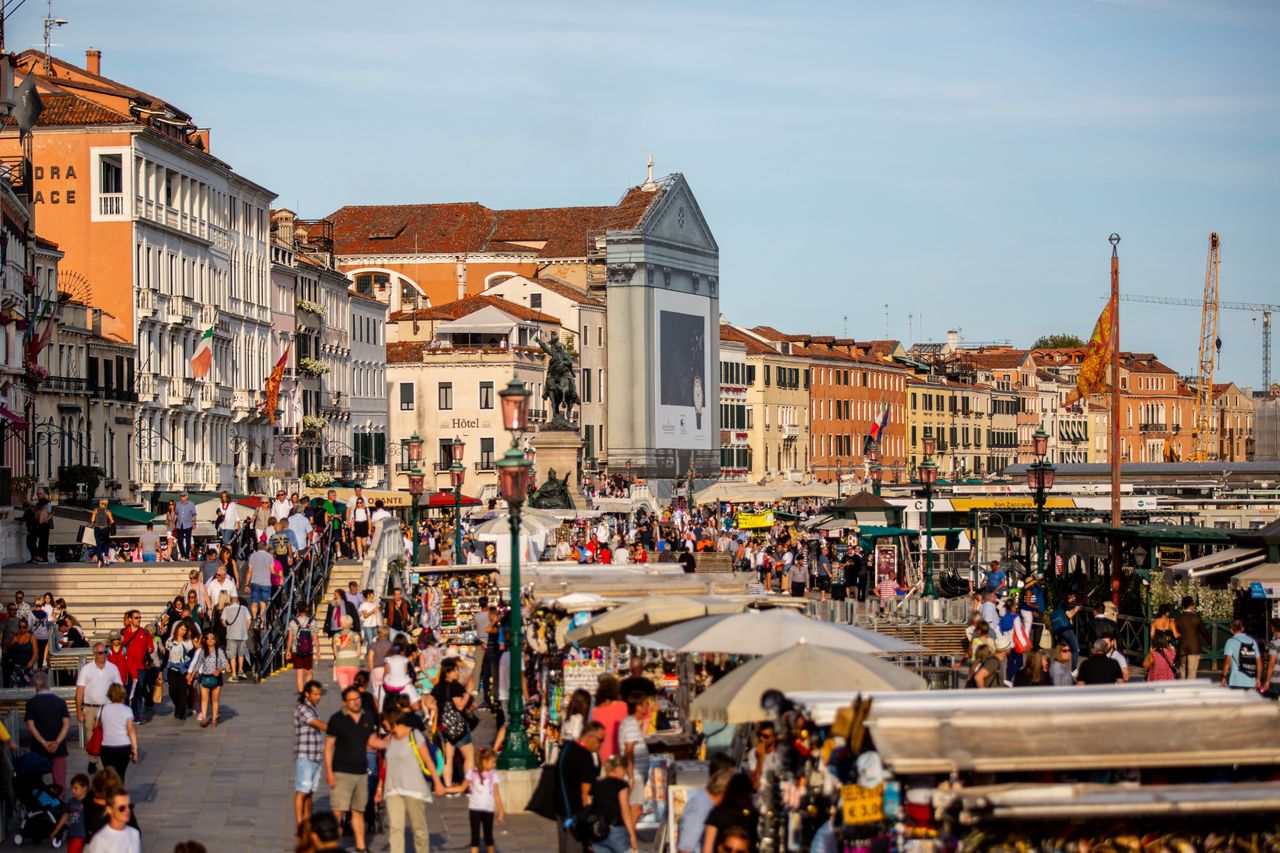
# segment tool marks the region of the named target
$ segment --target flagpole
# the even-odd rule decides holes
[[[1121,493],[1120,391],[1119,265],[1117,248],[1121,238],[1114,232],[1109,239],[1113,249],[1111,261],[1111,304],[1112,308],[1111,323],[1111,414],[1110,423],[1111,525],[1113,529],[1121,526],[1122,521],[1120,497]],[[1113,533],[1111,540],[1111,601],[1118,606],[1120,602],[1120,539]]]

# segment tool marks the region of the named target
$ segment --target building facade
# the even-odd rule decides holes
[[[751,463],[749,479],[753,481],[784,479],[799,482],[809,475],[809,390],[806,385],[809,360],[792,352],[791,342],[771,343],[753,331],[727,325],[720,330],[721,339],[735,340],[746,347],[747,413],[747,429]]]
[[[387,375],[386,306],[377,300],[358,294],[350,287],[351,345],[351,377],[350,414],[355,472],[358,480],[363,470],[363,483],[372,488],[393,488],[388,463],[388,412],[389,396]]]
[[[132,474],[123,497],[154,501],[160,492],[187,489],[215,490],[231,483],[233,432],[262,444],[269,434],[256,405],[269,367],[270,336],[268,190],[238,174],[209,152],[209,131],[198,128],[190,116],[170,103],[100,75],[100,54],[89,52],[84,69],[33,50],[17,56],[18,76],[34,75],[45,108],[33,133],[33,199],[42,232],[63,251],[62,274],[84,277],[90,306],[105,309],[102,334],[137,345],[138,355],[117,383],[136,388],[141,402],[134,433]],[[201,381],[192,377],[189,360],[204,329],[215,331],[213,369]],[[9,158],[19,153],[16,129],[0,132],[0,153]]]
[[[720,445],[721,449],[720,480],[745,481],[751,472],[752,460],[749,427],[752,422],[747,396],[748,388],[747,348],[743,342],[725,336],[721,328],[719,378],[720,396]]]

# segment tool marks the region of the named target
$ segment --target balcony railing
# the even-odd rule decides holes
[[[139,317],[152,316],[155,312],[155,292],[144,288],[137,291]]]
[[[474,463],[474,470],[478,473],[496,471],[496,465],[493,459],[491,458],[488,460],[483,460]]]
[[[1139,423],[1139,431],[1143,433],[1151,433],[1168,432],[1168,424],[1161,422],[1153,422],[1149,423]]]
[[[80,377],[55,376],[51,375],[44,380],[41,386],[42,390],[52,393],[61,393],[77,395],[85,395],[88,391],[87,379]]]
[[[120,216],[124,214],[124,197],[123,193],[104,193],[99,195],[99,215],[104,216]]]
[[[433,471],[437,473],[445,472],[445,473],[449,472],[452,464],[451,462],[438,461],[433,464]]]
[[[217,325],[218,313],[217,305],[212,304],[205,304],[200,307],[200,325],[205,329]]]
[[[798,424],[787,424],[782,427],[783,433],[785,439],[793,439],[798,438],[800,430]]]
[[[139,373],[136,378],[136,386],[139,399],[143,402],[150,402],[154,400],[156,395],[156,382],[155,375],[150,373]]]
[[[543,409],[528,409],[528,421],[531,423],[545,423],[548,418],[547,410]]]

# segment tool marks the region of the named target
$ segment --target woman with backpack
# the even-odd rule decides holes
[[[102,498],[92,513],[89,522],[93,531],[94,541],[93,553],[98,562],[99,567],[105,566],[109,555],[111,531],[115,524],[115,518],[108,508],[108,499]]]
[[[314,664],[315,636],[315,625],[308,606],[304,604],[299,604],[296,614],[291,620],[288,627],[285,648],[285,659],[292,664],[296,675],[300,695],[307,682],[311,681]]]

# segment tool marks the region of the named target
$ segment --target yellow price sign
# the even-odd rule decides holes
[[[873,788],[866,788],[856,785],[844,785],[841,789],[841,799],[844,825],[855,825],[879,822],[883,820],[883,793],[884,787],[883,783]]]

